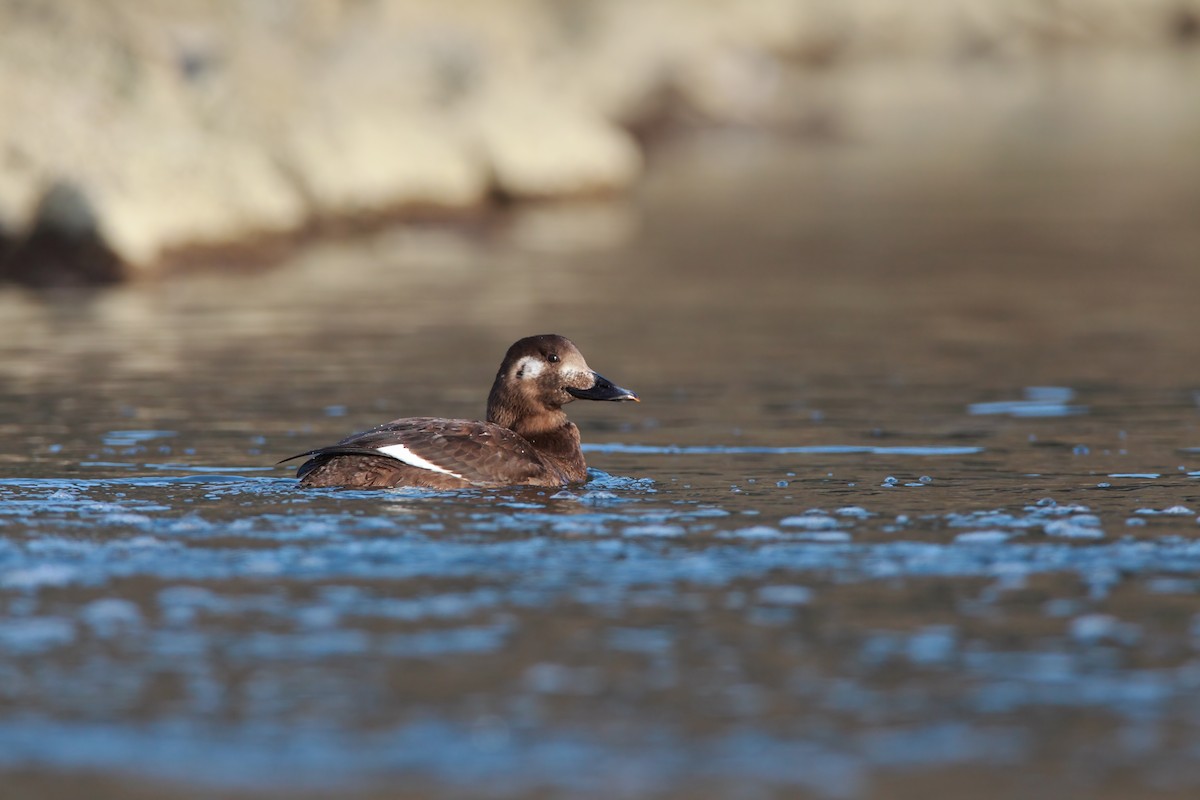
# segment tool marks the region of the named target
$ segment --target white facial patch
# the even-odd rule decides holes
[[[462,475],[440,466],[415,454],[405,446],[400,444],[396,444],[377,448],[378,452],[398,460],[410,466],[431,471],[450,475],[465,480]]]
[[[516,376],[521,379],[530,379],[535,378],[541,373],[545,366],[545,362],[534,356],[526,356],[519,360],[517,364]]]

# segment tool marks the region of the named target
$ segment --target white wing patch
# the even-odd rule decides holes
[[[517,362],[517,370],[515,374],[520,378],[535,378],[539,375],[545,366],[545,362],[534,356],[525,356]]]
[[[417,455],[402,444],[395,444],[377,448],[378,452],[398,460],[410,466],[431,471],[450,475],[461,479],[466,480],[462,475],[445,468]]]

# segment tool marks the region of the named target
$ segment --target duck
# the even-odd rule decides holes
[[[413,487],[438,490],[514,486],[560,487],[586,481],[587,471],[578,427],[568,419],[563,407],[576,399],[599,401],[640,401],[636,393],[616,385],[591,369],[574,342],[556,333],[524,337],[508,347],[488,395],[486,421],[429,417],[400,418],[350,436],[333,445],[303,452],[278,463],[307,457],[296,473],[302,487],[396,488]]]

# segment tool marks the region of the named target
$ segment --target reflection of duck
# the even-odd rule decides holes
[[[561,407],[576,398],[594,400],[639,400],[634,393],[615,385],[591,370],[573,342],[556,334],[523,338],[510,347],[498,371],[488,399],[487,422],[423,417],[399,419],[347,438],[333,446],[315,449],[289,458],[310,457],[296,473],[304,486],[386,487],[407,486],[442,489],[514,485],[559,486],[586,480],[586,465],[580,446],[579,429],[569,420]]]

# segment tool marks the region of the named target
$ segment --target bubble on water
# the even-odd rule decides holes
[[[789,486],[789,482],[785,480],[778,480],[775,485],[780,488],[785,488]]]
[[[833,543],[847,542],[851,540],[851,535],[844,531],[831,531],[819,530],[817,531],[809,531],[797,534],[793,538],[802,541]]]
[[[859,519],[866,519],[875,515],[862,507],[854,506],[848,506],[836,509],[834,513],[838,516],[845,517],[849,517]]]
[[[646,524],[629,526],[622,529],[622,535],[633,537],[657,537],[670,538],[683,536],[687,533],[683,526],[663,524]]]
[[[961,544],[1000,544],[1011,538],[1013,534],[1004,531],[996,530],[980,530],[978,531],[971,531],[960,534],[955,537],[954,542]]]
[[[578,502],[585,505],[596,506],[603,506],[614,505],[623,501],[616,493],[602,490],[593,490],[585,493],[578,498]]]
[[[607,644],[615,650],[634,653],[653,654],[662,653],[670,650],[673,644],[673,638],[668,631],[646,628],[635,628],[623,627],[610,630],[607,637]]]
[[[897,478],[890,475],[886,477],[881,485],[886,487],[895,486],[899,482]]]
[[[1081,515],[1074,517],[1049,521],[1044,524],[1043,529],[1046,535],[1065,538],[1082,538],[1095,539],[1104,537],[1104,532],[1099,526],[1098,518],[1088,515]]]
[[[107,432],[102,438],[103,444],[113,447],[126,447],[161,438],[171,438],[177,435],[176,431],[160,430],[120,430]]]
[[[1155,577],[1146,581],[1145,586],[1146,591],[1157,594],[1193,594],[1196,590],[1196,584],[1194,580],[1172,577]]]
[[[314,630],[331,629],[342,621],[342,616],[337,609],[323,606],[310,606],[299,609],[295,615],[297,625],[307,630]]]
[[[70,620],[57,617],[36,617],[32,618],[0,620],[0,647],[6,654],[19,655],[40,654],[58,647],[73,643],[75,639],[75,626]]]
[[[1131,527],[1136,527],[1145,526],[1148,522],[1143,518],[1132,517],[1125,520],[1125,525]]]
[[[1064,505],[1055,504],[1043,507],[1031,506],[1026,506],[1024,510],[1032,512],[1034,517],[1062,517],[1077,514],[1086,514],[1090,512],[1090,508],[1080,504],[1068,504]]]
[[[948,625],[933,625],[924,628],[909,638],[906,648],[906,655],[911,662],[922,665],[931,665],[944,663],[952,658],[957,645],[957,635],[955,629]]]
[[[748,611],[745,617],[746,622],[756,626],[784,627],[794,624],[794,613],[792,607],[777,605],[765,605],[754,607]]]
[[[1108,482],[1101,482],[1096,484],[1097,488],[1111,488],[1112,484]]]
[[[524,686],[531,691],[546,694],[566,694],[589,695],[597,693],[602,687],[600,671],[594,667],[570,667],[562,664],[542,662],[528,667],[521,678]]]
[[[73,582],[81,577],[78,569],[70,565],[51,563],[41,563],[27,568],[11,570],[0,575],[0,586],[17,589],[35,589],[51,586],[63,586]]]
[[[512,624],[505,622],[495,624],[424,631],[408,634],[391,635],[384,638],[382,645],[383,651],[397,658],[426,658],[445,655],[495,652],[503,648],[512,631]]]
[[[829,530],[839,528],[839,523],[834,517],[821,513],[805,513],[807,514],[786,517],[780,521],[779,525],[790,527],[799,527],[808,530]]]
[[[1080,610],[1081,604],[1078,600],[1071,598],[1056,598],[1047,601],[1041,606],[1043,615],[1050,617],[1057,618],[1075,615]]]
[[[760,587],[757,593],[757,598],[759,602],[775,605],[805,605],[812,601],[813,592],[810,588],[797,585],[776,584]]]
[[[89,602],[80,612],[81,617],[99,637],[110,637],[128,629],[139,627],[142,623],[142,614],[137,605],[130,601],[117,598],[104,598]]]
[[[777,529],[769,526],[760,525],[729,531],[722,531],[717,534],[717,538],[737,538],[751,540],[775,540],[783,538],[783,533]]]
[[[1075,391],[1069,387],[1035,387],[1026,387],[1023,400],[1013,400],[973,403],[968,406],[968,413],[975,415],[1007,415],[1015,417],[1058,417],[1085,414],[1089,411],[1086,405],[1073,405],[1069,402],[1074,399]]]
[[[109,525],[118,526],[144,526],[149,524],[153,521],[151,517],[141,514],[126,512],[119,512],[121,513],[107,514],[100,518],[99,522]]]
[[[608,525],[601,519],[596,519],[589,515],[583,515],[576,517],[566,517],[562,519],[557,519],[551,523],[551,529],[554,533],[566,536],[603,536],[608,533]],[[488,530],[485,526],[481,530]]]
[[[993,528],[1028,528],[1041,524],[1036,519],[1019,517],[1000,510],[990,511],[956,512],[950,512],[943,517],[951,527]]]
[[[1131,623],[1125,623],[1110,615],[1097,613],[1076,617],[1069,625],[1068,633],[1071,638],[1084,643],[1094,643],[1102,641],[1111,641],[1123,644],[1134,644],[1140,637],[1140,627]]]
[[[703,506],[688,512],[686,516],[693,517],[722,517],[729,516],[731,512],[715,506]]]
[[[1181,505],[1177,505],[1159,510],[1148,508],[1142,508],[1135,510],[1135,514],[1150,516],[1162,515],[1169,516],[1177,516],[1192,515],[1194,512],[1190,509]]]
[[[164,616],[168,621],[180,624],[190,623],[200,610],[221,611],[228,607],[228,602],[210,590],[200,587],[182,585],[165,588],[159,592],[156,599]]]

